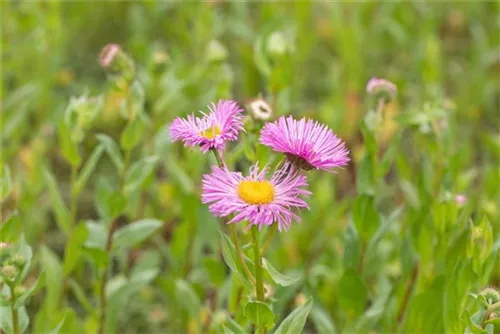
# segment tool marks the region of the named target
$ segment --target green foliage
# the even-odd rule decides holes
[[[500,136],[498,60],[499,3],[375,2],[350,3],[330,2],[109,2],[104,3],[14,1],[2,3],[2,46],[0,201],[0,326],[4,333],[202,333],[247,333],[275,328],[273,333],[500,333],[500,309],[494,293],[500,279]],[[258,96],[272,106],[272,120],[282,115],[313,118],[327,125],[349,148],[350,165],[333,175],[312,171],[307,173],[310,209],[300,212],[302,222],[266,241],[270,231],[266,226],[258,233],[263,258],[264,301],[258,301],[255,288],[256,263],[251,233],[240,224],[234,225],[236,238],[223,219],[215,219],[199,198],[204,175],[217,163],[215,158],[170,142],[169,124],[225,97],[237,100],[242,107]],[[245,115],[245,131],[237,142],[228,144],[223,158],[231,170],[243,171],[257,159],[273,169],[283,158],[257,142],[264,122]],[[390,102],[366,93],[366,84],[373,75],[395,82],[398,93]],[[117,57],[109,67],[102,64],[100,51],[108,42],[119,43]]]

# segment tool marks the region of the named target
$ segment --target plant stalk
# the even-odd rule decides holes
[[[19,321],[18,311],[15,307],[16,301],[15,289],[13,285],[9,285],[9,286],[11,293],[11,309],[12,315],[13,333],[16,334],[20,334]]]
[[[105,249],[107,257],[107,261],[103,270],[103,274],[101,280],[99,295],[101,312],[100,317],[99,325],[99,329],[98,333],[103,334],[105,326],[106,318],[106,309],[107,305],[106,294],[106,287],[108,278],[109,262],[111,262],[111,255],[112,243],[113,235],[117,227],[118,223],[118,218],[115,218],[111,224],[107,239],[106,245],[106,249]]]
[[[263,303],[265,302],[264,293],[263,277],[262,260],[262,255],[260,251],[259,239],[258,232],[258,227],[254,225],[251,229],[253,240],[254,245],[255,267],[255,276],[256,278],[255,287],[257,298],[257,300]],[[266,331],[263,325],[259,330],[259,332],[265,334]]]

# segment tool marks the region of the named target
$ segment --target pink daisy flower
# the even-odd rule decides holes
[[[223,150],[225,146],[225,141],[235,141],[238,137],[239,131],[243,129],[242,115],[243,109],[241,109],[235,101],[229,100],[220,100],[216,106],[213,102],[209,107],[210,113],[206,114],[202,112],[203,117],[195,117],[194,114],[188,115],[186,119],[178,117],[173,121],[170,127],[170,135],[173,141],[181,140],[187,148],[188,145],[192,147],[199,146],[204,154],[210,149]]]
[[[257,163],[250,168],[249,176],[245,177],[239,172],[232,172],[227,169],[214,166],[211,173],[203,176],[202,202],[209,205],[209,209],[215,216],[224,217],[232,214],[236,215],[227,223],[233,223],[248,220],[251,225],[258,225],[260,230],[264,225],[271,225],[276,222],[280,231],[288,229],[291,224],[292,220],[299,222],[301,218],[292,210],[299,208],[309,208],[306,202],[301,198],[310,195],[309,191],[305,189],[307,185],[306,177],[296,172],[291,165],[287,164],[275,172],[270,180],[266,179],[267,168],[259,169]]]
[[[274,122],[265,124],[261,132],[260,141],[263,144],[272,148],[276,151],[284,153],[290,162],[296,166],[305,170],[320,169],[334,173],[334,168],[346,165],[350,160],[348,156],[349,150],[345,147],[345,143],[334,134],[327,126],[309,119],[295,120],[291,115],[287,118],[282,116]]]

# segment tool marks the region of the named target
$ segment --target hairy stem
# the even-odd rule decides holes
[[[411,273],[405,293],[404,298],[403,296],[403,301],[399,310],[396,325],[397,327],[402,321],[405,313],[410,300],[411,295],[418,277],[419,270],[419,266],[418,261],[414,266]]]
[[[75,226],[76,222],[77,201],[78,195],[76,192],[76,187],[77,167],[73,165],[72,166],[71,171],[70,188],[71,186],[70,203],[70,223],[71,221],[70,227],[72,228]]]
[[[107,238],[106,247],[105,252],[106,250],[107,260],[105,266],[103,269],[103,274],[101,278],[101,281],[99,295],[101,312],[100,314],[99,329],[98,333],[103,334],[105,326],[106,318],[106,309],[107,305],[106,294],[106,288],[108,277],[109,264],[111,261],[111,257],[112,241],[113,235],[117,227],[118,223],[118,217],[112,223],[109,230]]]
[[[264,293],[263,277],[262,262],[262,256],[260,250],[258,231],[258,227],[254,225],[251,229],[252,233],[253,241],[254,245],[255,267],[255,276],[256,278],[255,287],[257,298],[257,300],[263,303],[265,302]],[[265,333],[265,327],[263,326],[259,329],[260,333]]]
[[[16,301],[15,289],[14,285],[9,285],[10,290],[11,294],[11,309],[12,315],[13,333],[16,334],[20,334],[19,321],[18,311],[15,307]]]

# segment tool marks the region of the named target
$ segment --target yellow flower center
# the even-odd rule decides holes
[[[267,204],[273,201],[275,196],[275,192],[274,187],[272,183],[268,181],[250,181],[246,180],[241,182],[238,187],[237,191],[240,198],[247,203],[252,204]]]
[[[208,128],[207,130],[199,132],[200,136],[201,136],[208,139],[213,139],[215,136],[220,135],[221,132],[218,126],[214,126],[216,127]]]

